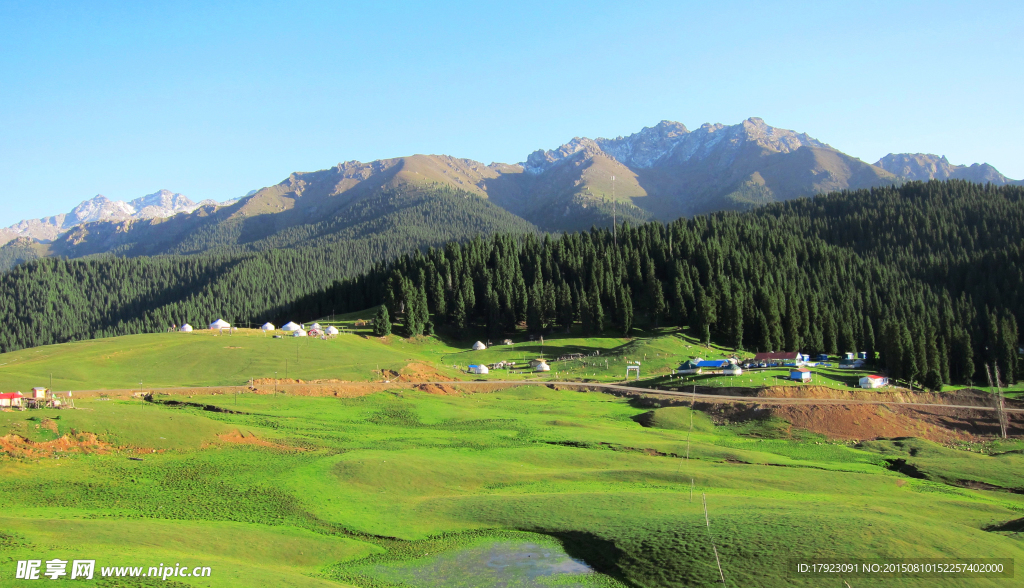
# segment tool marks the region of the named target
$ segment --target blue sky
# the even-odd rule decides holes
[[[223,200],[283,180],[290,172],[321,169],[349,159],[366,160],[420,153],[443,153],[485,161],[519,162],[535,149],[556,147],[575,136],[618,136],[670,118],[694,128],[705,122],[732,124],[756,115],[772,125],[804,132],[871,163],[890,151],[946,154],[953,163],[989,162],[1012,178],[1024,178],[1024,80],[1024,9],[1022,3],[862,2],[517,2],[513,3],[91,2],[0,2],[0,199],[0,225],[61,212],[98,193],[124,201],[165,188],[199,199]]]

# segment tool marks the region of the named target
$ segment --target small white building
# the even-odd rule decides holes
[[[478,341],[473,344],[472,349],[475,350],[482,350],[486,349],[486,345],[485,345],[480,341]]]
[[[859,385],[861,388],[868,389],[880,388],[888,385],[888,379],[882,376],[876,375],[867,375],[859,379]]]
[[[293,322],[289,321],[289,322],[282,326],[281,329],[282,331],[291,332],[297,331],[301,329],[299,325]]]
[[[261,330],[265,332],[271,332],[275,330],[276,328],[272,323],[268,322],[267,322],[260,327]]]
[[[308,333],[304,330],[300,328],[300,329],[293,331],[292,336],[295,337],[306,337]]]
[[[222,319],[218,319],[209,325],[209,330],[217,330],[230,328],[230,324]]]
[[[186,324],[182,325],[179,330],[181,332],[192,332],[194,328],[190,325],[186,323]]]
[[[487,365],[474,365],[476,364],[468,366],[469,373],[478,374],[488,374],[489,372]]]
[[[790,370],[790,379],[794,381],[806,382],[810,382],[812,374],[807,368],[801,368]]]
[[[333,336],[339,334],[339,330],[336,327],[332,326],[328,326],[324,331],[326,335]]]

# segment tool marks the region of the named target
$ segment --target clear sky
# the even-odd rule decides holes
[[[225,200],[280,181],[293,171],[310,171],[354,159],[363,161],[419,153],[442,153],[485,161],[520,162],[536,148],[553,148],[576,136],[624,136],[668,118],[694,128],[707,121],[734,124],[750,116],[810,135],[871,163],[889,152],[945,153],[952,163],[989,162],[1012,178],[1024,178],[1024,58],[1024,2],[599,2],[259,2],[0,1],[0,227],[27,218],[59,213],[98,193],[124,201],[164,188],[198,199]]]

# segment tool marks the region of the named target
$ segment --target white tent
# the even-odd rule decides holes
[[[290,321],[281,327],[281,330],[288,332],[301,330],[300,326],[295,323]]]
[[[221,329],[230,328],[230,324],[222,319],[218,319],[218,320],[214,322],[209,325],[209,329],[213,330],[217,330]]]
[[[486,349],[486,346],[480,341],[478,341],[473,344],[472,348],[475,350],[482,350]]]
[[[540,362],[539,364],[538,362],[534,368],[535,373],[536,372],[543,372],[550,371],[550,366],[545,362]]]
[[[268,322],[263,325],[259,328],[263,331],[274,331],[275,327],[272,323]]]
[[[182,325],[179,330],[182,332],[192,332],[194,328],[190,325],[186,323],[186,324]]]
[[[310,328],[310,330],[318,330],[318,331],[322,330],[322,328],[320,324],[318,323],[314,323]]]
[[[739,366],[734,364],[730,364],[729,366],[723,369],[723,375],[730,376],[737,376],[742,375],[743,371]]]
[[[336,335],[340,332],[339,331],[336,327],[332,326],[328,326],[324,332],[328,335]]]
[[[293,332],[293,337],[304,337],[308,336],[306,331],[302,329],[298,329]]]
[[[469,365],[468,367],[470,373],[479,374],[488,374],[489,372],[488,367],[484,365]]]

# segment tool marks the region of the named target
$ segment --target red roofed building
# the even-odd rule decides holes
[[[811,373],[809,369],[803,367],[799,367],[801,368],[792,369],[790,373],[790,379],[795,381],[806,382],[811,381]]]
[[[874,388],[880,388],[888,385],[888,378],[878,375],[868,375],[863,377],[858,381],[861,388],[869,389]]]
[[[799,352],[793,351],[795,352],[767,352],[755,354],[753,361],[757,363],[765,362],[769,364],[773,363],[792,362],[798,362],[802,361],[802,356]]]
[[[22,404],[22,400],[23,396],[18,392],[13,392],[11,393],[4,393],[0,394],[0,408],[20,407]]]

